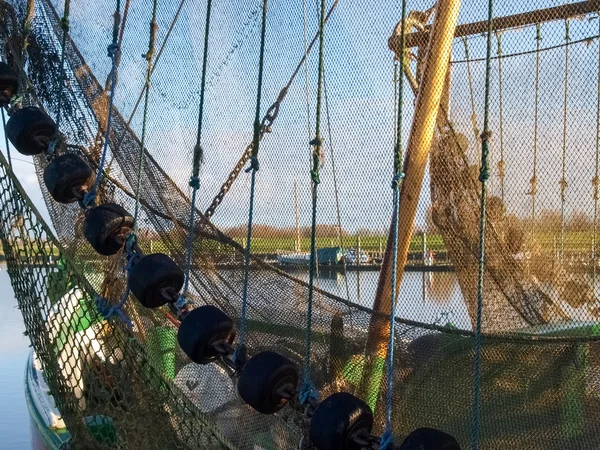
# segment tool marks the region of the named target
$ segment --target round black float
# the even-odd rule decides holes
[[[235,336],[234,325],[233,321],[221,310],[211,305],[207,305],[195,309],[188,313],[184,320],[182,321],[178,331],[178,341],[181,348],[190,358],[194,362],[200,364],[207,364],[224,355],[233,342]]]
[[[55,201],[66,204],[82,200],[84,195],[94,183],[95,179],[95,174],[85,161],[77,155],[73,154],[65,154],[59,156],[49,163],[44,172],[44,181],[48,191]]]
[[[373,425],[373,414],[369,406],[358,398],[348,393],[340,392],[327,397],[316,409],[311,420],[310,429],[310,438],[315,447],[319,450],[360,450],[365,446],[364,441],[366,437],[370,435]]]
[[[129,284],[131,291],[138,300],[144,307],[151,308],[159,307],[175,300],[184,283],[184,274],[177,264],[168,256],[160,253],[145,255],[133,266],[129,274]]]
[[[4,107],[8,106],[12,97],[17,93],[18,89],[18,77],[17,75],[8,64],[4,62],[0,62],[0,107]]]
[[[56,124],[45,112],[38,108],[29,106],[15,111],[11,116],[6,125],[6,135],[17,150],[24,155],[36,155],[42,153],[47,150],[50,142],[56,134]]]
[[[436,429],[428,428],[420,428],[415,430],[406,438],[398,449],[399,450],[461,450],[459,444],[455,438],[448,434]]]
[[[238,381],[238,392],[242,399],[258,412],[265,414],[272,414],[282,409],[293,396],[297,390],[298,380],[298,370],[295,364],[287,358],[277,353],[270,351],[264,351],[249,359],[243,368]]]
[[[97,252],[102,255],[108,256],[116,254],[122,248],[125,243],[127,235],[133,227],[134,221],[133,217],[122,206],[112,203],[106,203],[86,211],[83,229],[84,235],[88,241]]]

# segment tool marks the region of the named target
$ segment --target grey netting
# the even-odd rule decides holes
[[[600,352],[595,247],[595,168],[598,92],[598,24],[594,6],[566,4],[584,14],[570,19],[570,43],[566,47],[564,19],[541,11],[526,26],[502,21],[502,65],[494,57],[492,86],[493,170],[486,251],[481,449],[594,449],[600,432]],[[0,236],[26,326],[76,447],[294,449],[307,444],[303,415],[288,406],[273,417],[258,414],[236,397],[236,377],[223,365],[195,366],[175,344],[175,327],[165,310],[145,311],[132,295],[123,309],[134,325],[130,331],[115,317],[104,321],[95,308],[96,293],[116,303],[126,288],[122,254],[100,259],[82,236],[82,211],[77,204],[60,206],[46,193],[42,178],[46,157],[34,158],[53,229],[46,226],[2,158],[0,168]],[[485,69],[485,39],[477,26],[453,43],[451,69],[414,226],[429,235],[429,248],[451,273],[404,277],[397,316],[394,430],[398,440],[421,425],[449,431],[468,447],[472,391],[472,327],[476,304],[479,199],[478,169]],[[309,144],[313,130],[316,55],[308,46],[316,33],[317,7],[311,2],[272,1],[269,6],[263,105],[281,101],[276,115],[265,121],[257,180],[253,258],[249,281],[248,342],[250,355],[267,348],[282,353],[302,368],[308,291],[305,271],[284,271],[272,263],[275,257],[306,250],[310,203]],[[393,53],[386,45],[401,15],[396,1],[358,2],[328,1],[325,68],[328,104],[325,162],[319,188],[318,247],[359,247],[380,259],[390,221],[394,115]],[[202,173],[190,285],[193,307],[212,303],[239,321],[243,280],[243,239],[246,234],[249,176],[240,171],[252,136],[261,2],[215,1],[210,38]],[[145,163],[142,177],[139,243],[144,252],[166,252],[183,268],[190,204],[187,186],[195,137],[206,4],[201,0],[159,1],[157,48],[167,41],[153,72]],[[97,168],[108,110],[106,46],[111,42],[113,0],[71,4],[65,84],[59,88],[62,0],[37,0],[24,69],[30,82],[23,103],[39,105],[54,117],[60,98],[68,150],[82,155]],[[313,379],[322,397],[343,389],[368,400],[376,415],[375,433],[383,432],[385,371],[382,353],[365,352],[370,325],[378,314],[371,312],[378,273],[359,266],[357,273],[321,266],[313,319]],[[123,2],[127,10],[106,172],[97,202],[116,202],[133,212],[142,116],[136,102],[144,85],[150,2]],[[6,59],[19,70],[25,1],[0,2],[0,27]],[[412,37],[403,130],[406,142],[415,111],[409,86],[418,90],[427,43]],[[95,441],[84,421],[95,416],[110,418],[116,431],[116,444]],[[497,17],[560,6],[556,0],[498,5]],[[486,19],[487,1],[463,0],[459,24],[474,23]],[[536,23],[541,23],[537,142],[534,147]],[[409,260],[423,261],[417,238],[410,247]],[[565,48],[569,49],[569,76],[564,107]],[[409,10],[426,11],[432,3],[410,0]],[[429,15],[410,14],[411,27],[424,28],[415,20]],[[499,69],[502,73],[502,115],[500,111]],[[329,164],[335,149],[336,173]],[[560,180],[567,179],[562,202]],[[309,50],[306,66],[298,64]]]

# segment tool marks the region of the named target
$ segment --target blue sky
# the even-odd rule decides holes
[[[361,228],[386,229],[391,213],[391,173],[393,138],[393,62],[386,40],[400,17],[400,1],[383,0],[375,8],[370,1],[341,0],[326,30],[326,74],[331,116],[333,146],[327,134],[327,121],[322,123],[327,153],[321,176],[319,222],[335,223],[331,146],[335,151],[343,227],[353,231]],[[201,207],[206,208],[251,138],[256,90],[257,57],[261,1],[245,2],[230,0],[214,2],[209,47],[209,77],[203,138],[206,160],[202,170]],[[187,189],[196,132],[205,12],[205,1],[188,0],[153,77],[147,147],[182,188]],[[273,130],[261,143],[255,221],[277,226],[291,226],[294,222],[293,183],[299,184],[301,224],[308,225],[310,220],[309,140],[314,136],[317,55],[314,50],[309,59],[309,91],[310,113],[307,118],[304,67],[289,92]],[[590,47],[580,43],[570,48],[568,135],[568,210],[582,209],[590,213],[595,139],[597,40]],[[528,191],[532,168],[534,54],[504,59],[504,148],[508,174],[505,183],[510,212],[525,214],[529,203]],[[542,53],[540,108],[540,205],[553,209],[561,205],[558,186],[562,141],[562,112],[564,48]],[[262,113],[275,99],[303,53],[303,1],[271,0],[269,4]],[[143,84],[145,61],[140,57],[147,49],[151,2],[132,1],[124,42],[116,106],[128,117]],[[93,71],[103,83],[110,64],[105,49],[110,39],[113,2],[73,0],[71,10],[72,35]],[[470,120],[470,102],[465,63],[458,63],[453,67],[452,115],[459,130],[471,138],[470,159],[476,164],[479,150],[473,138]],[[214,218],[217,225],[228,226],[245,222],[250,178],[243,172]],[[535,29],[531,27],[503,34],[504,53],[512,53],[535,49]],[[497,16],[563,4],[554,0],[539,0],[526,2],[509,1],[497,2]],[[499,158],[498,74],[495,60],[492,72],[492,127],[494,134],[492,158]],[[487,2],[480,0],[464,0],[458,23],[484,20],[487,14]],[[476,110],[480,127],[482,122],[485,63],[472,63]],[[162,41],[179,2],[159,2],[158,44]],[[564,43],[564,22],[543,25],[543,48]],[[597,35],[597,20],[572,22],[572,39]],[[317,28],[317,1],[307,0],[307,25],[309,40]],[[481,35],[468,39],[472,59],[484,56],[485,40]],[[403,137],[406,143],[412,117],[413,96],[409,92],[405,104]],[[429,199],[428,176],[426,177],[417,221],[422,224]],[[31,165],[18,163],[16,170],[31,187],[35,186]],[[452,59],[464,59],[464,47],[456,40]],[[431,2],[409,1],[408,9],[427,9]],[[133,120],[133,128],[141,135],[141,107]],[[499,190],[498,178],[492,178],[492,192]],[[61,12],[63,2],[54,0]],[[310,119],[311,135],[306,128]]]

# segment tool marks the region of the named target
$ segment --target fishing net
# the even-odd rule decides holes
[[[565,42],[565,21],[549,13],[538,13],[525,27],[503,22],[499,57],[493,58],[492,101],[492,165],[484,289],[481,448],[564,449],[595,448],[600,427],[600,362],[595,273],[596,169],[598,32],[594,8],[570,3],[569,39]],[[34,157],[52,228],[46,225],[3,158],[0,167],[0,236],[27,331],[76,448],[239,448],[288,449],[307,446],[306,418],[290,407],[271,417],[256,413],[237,396],[236,377],[224,364],[196,365],[176,346],[176,328],[164,310],[149,311],[131,297],[121,310],[134,323],[130,330],[117,315],[106,320],[95,310],[97,294],[115,304],[125,290],[124,253],[101,259],[82,237],[83,215],[79,205],[59,205],[46,193],[42,177],[47,158]],[[359,264],[362,250],[377,261],[385,247],[392,208],[390,190],[394,125],[393,55],[386,42],[401,16],[397,2],[328,2],[325,72],[327,127],[318,209],[317,247],[354,248],[359,271],[321,266],[313,306],[313,380],[322,398],[342,390],[366,399],[375,412],[375,434],[384,429],[385,359],[367,346],[370,325],[386,319],[371,310],[377,278],[376,266]],[[453,268],[453,273],[406,274],[400,292],[396,327],[394,429],[398,440],[417,427],[430,426],[452,433],[465,447],[469,444],[473,380],[473,323],[476,305],[480,206],[478,171],[485,68],[485,24],[453,42],[447,103],[442,106],[414,227],[428,234],[426,249],[434,251],[440,269]],[[140,173],[139,159],[143,96],[150,3],[124,2],[121,53],[106,168],[97,202],[115,202],[133,212],[138,175],[141,179],[138,243],[145,253],[163,252],[183,267],[189,230],[189,179],[197,123],[205,4],[197,0],[159,2],[157,52],[150,96],[145,165]],[[312,45],[318,17],[316,5],[275,1],[269,5],[263,102],[274,102],[262,130],[247,322],[249,353],[272,349],[303,366],[308,290],[306,270],[284,270],[273,261],[306,250],[311,196],[309,171],[317,65]],[[216,305],[237,323],[241,315],[249,178],[243,171],[249,156],[255,99],[261,3],[229,1],[214,4],[205,105],[204,159],[194,233],[190,288],[191,306]],[[54,118],[60,105],[68,149],[98,167],[107,119],[110,63],[105,46],[111,42],[113,1],[71,5],[64,83],[60,83],[62,1],[37,0],[26,52],[24,105],[40,105]],[[1,2],[1,26],[6,61],[20,68],[25,3]],[[530,5],[500,4],[497,17],[560,6],[561,2],[537,0]],[[464,1],[458,23],[475,23],[486,19],[487,3]],[[410,42],[411,69],[417,89],[426,42]],[[402,136],[408,137],[414,107],[407,82]],[[425,266],[422,245],[415,237],[408,259]],[[410,0],[408,10],[425,11],[431,4]],[[542,23],[542,47],[537,53],[536,22]],[[536,57],[541,60],[536,84]]]

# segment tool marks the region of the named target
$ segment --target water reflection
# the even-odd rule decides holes
[[[450,272],[405,272],[401,286],[396,315],[401,318],[428,323],[447,323],[446,318],[459,327],[465,329],[471,329],[471,324],[456,275]],[[352,271],[344,275],[342,271],[330,270],[320,268],[318,282],[320,288],[343,298],[348,298],[352,302],[368,307],[372,307],[376,290],[379,272],[375,271]],[[291,274],[303,280],[308,282],[308,272],[304,270],[291,270]]]

